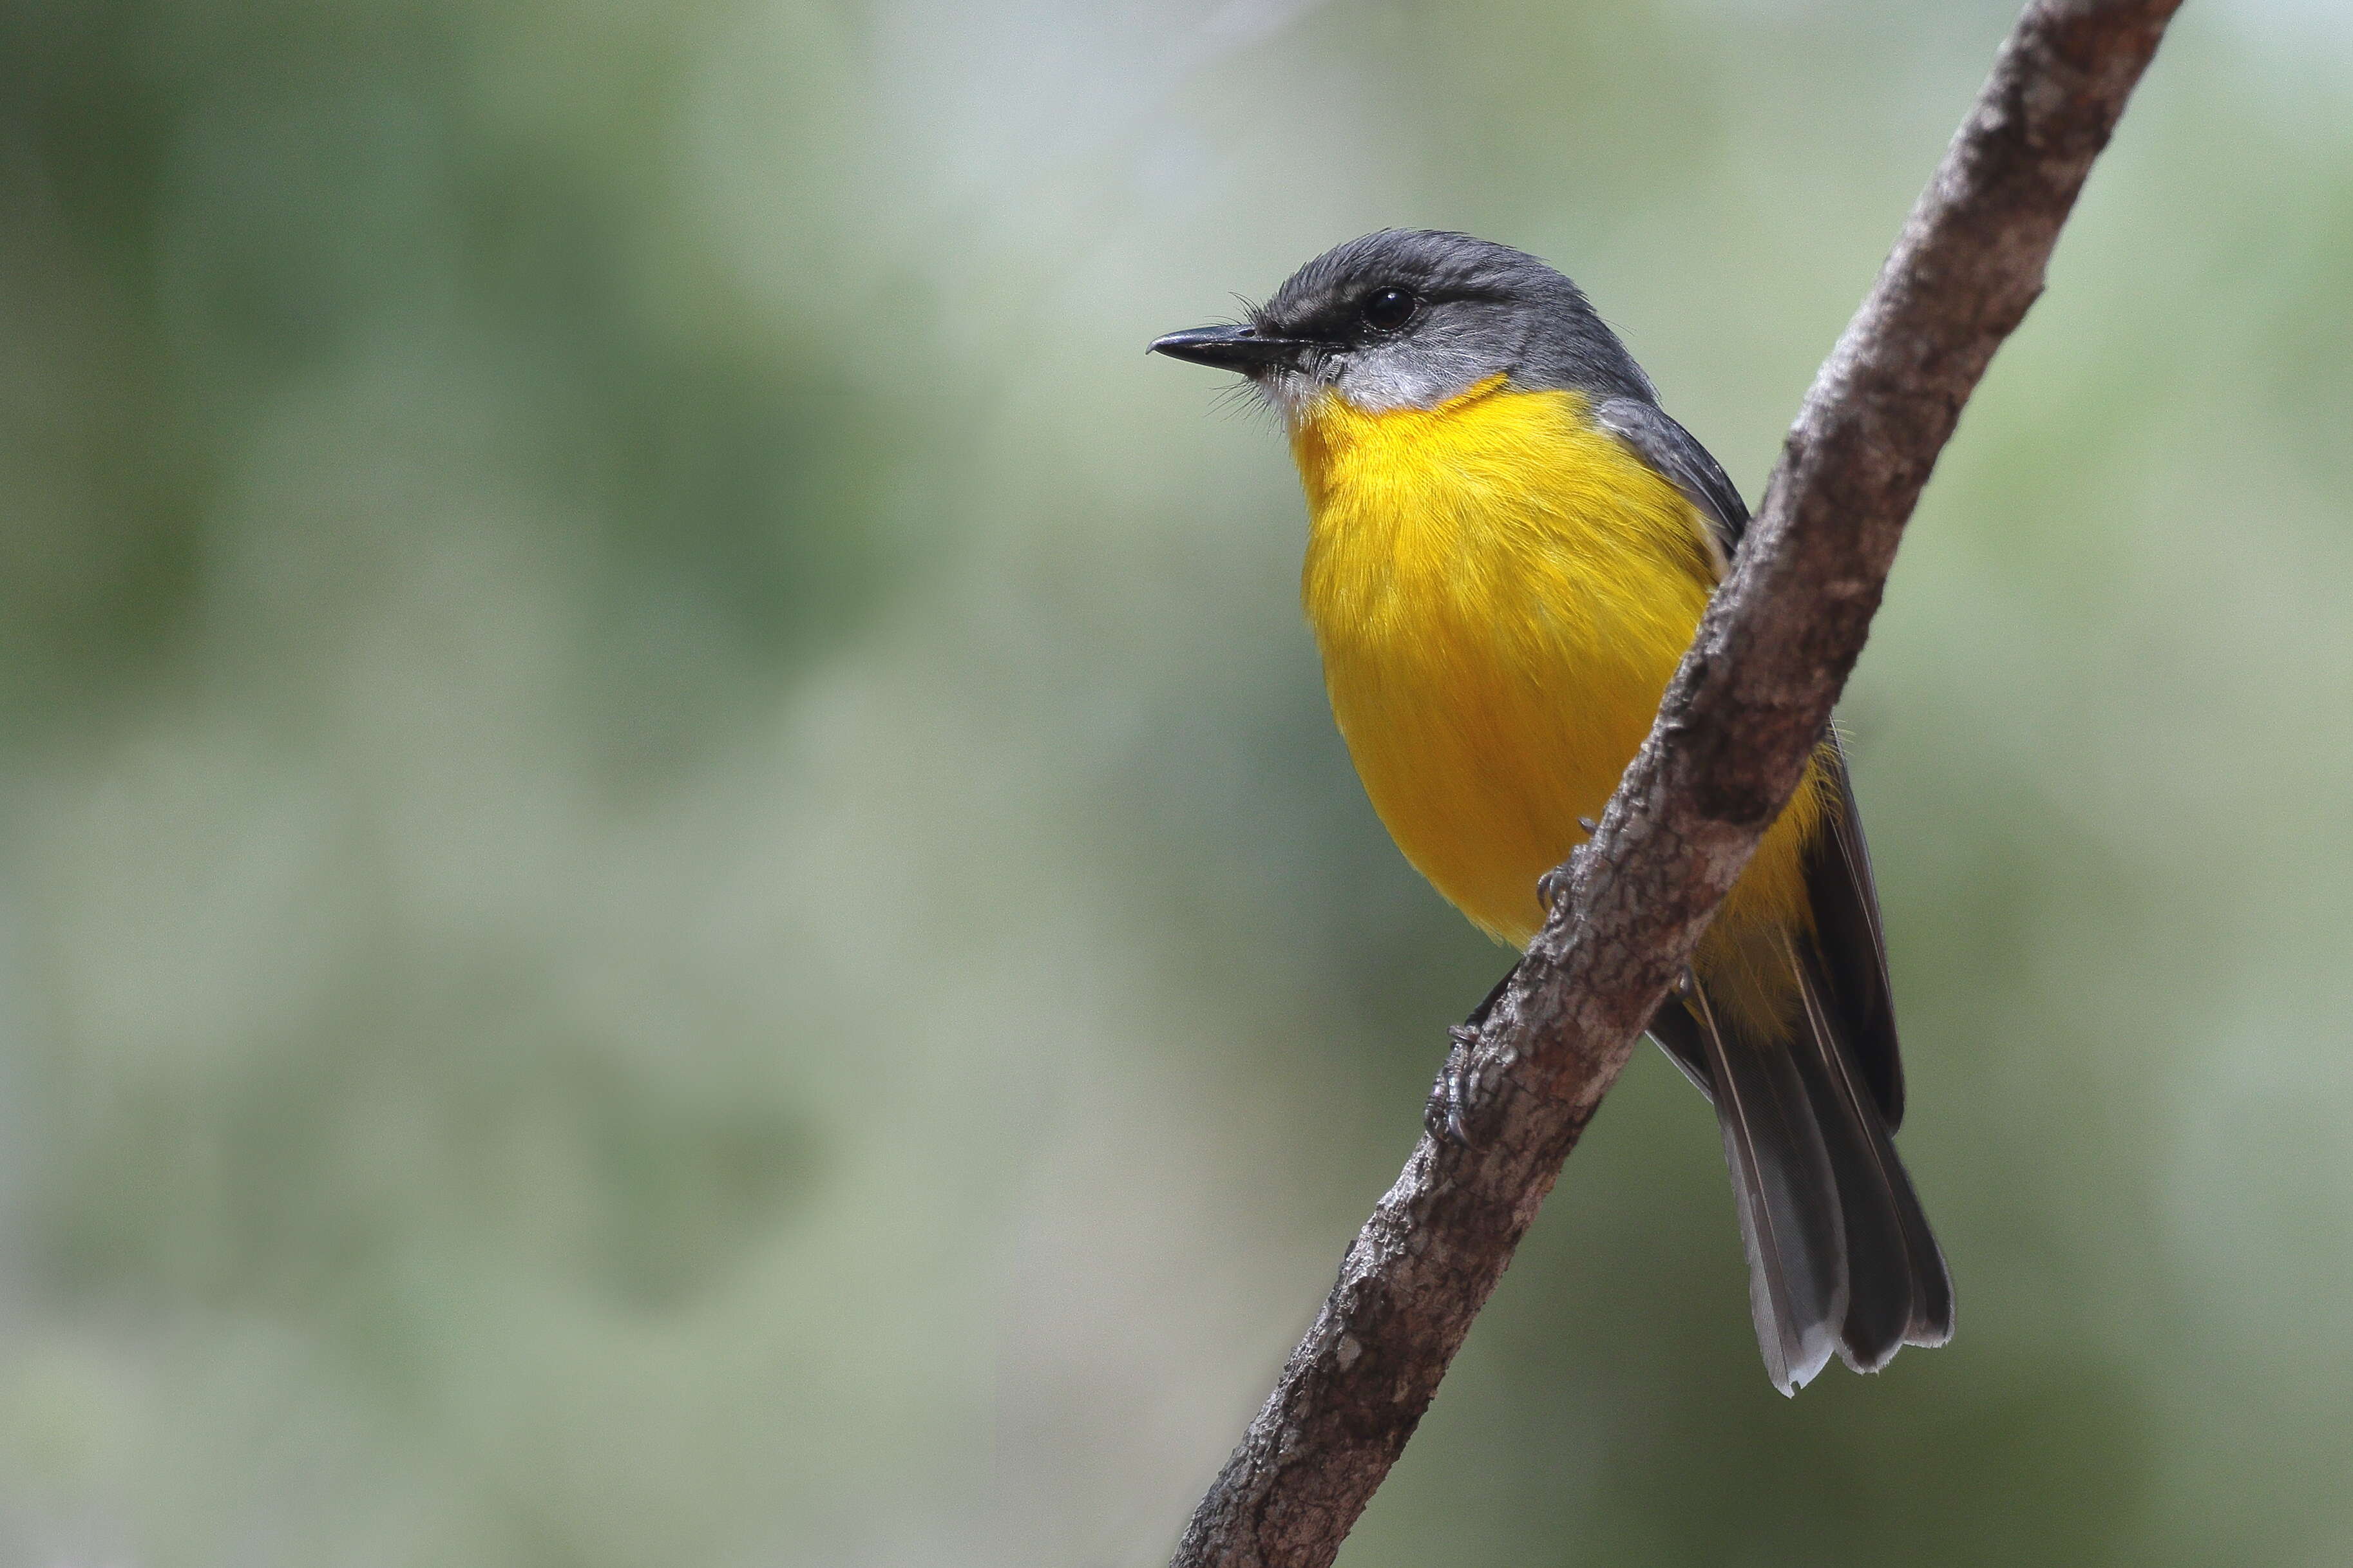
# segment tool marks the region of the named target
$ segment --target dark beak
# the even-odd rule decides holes
[[[1271,365],[1295,365],[1311,344],[1303,341],[1260,336],[1252,327],[1242,325],[1196,328],[1171,333],[1151,342],[1149,351],[1188,362],[1246,374]]]

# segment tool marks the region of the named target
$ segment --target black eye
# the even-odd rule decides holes
[[[1400,289],[1388,288],[1374,291],[1364,300],[1361,309],[1363,319],[1369,325],[1379,331],[1394,331],[1403,326],[1412,316],[1418,305],[1417,300],[1409,293]]]

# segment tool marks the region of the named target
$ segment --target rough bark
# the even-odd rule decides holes
[[[2058,231],[2179,0],[2035,0],[2016,23],[1975,106],[1913,210],[1880,277],[1810,389],[1738,556],[1592,841],[1556,874],[1552,918],[1475,1037],[1458,1044],[1450,1065],[1469,1079],[1467,1148],[1425,1137],[1356,1238],[1318,1319],[1283,1367],[1277,1387],[1195,1513],[1171,1568],[1320,1568],[1330,1562],[1426,1410],[1441,1376],[1641,1030],[1790,792],[1865,640],[1905,521],[1986,364],[2038,295]]]

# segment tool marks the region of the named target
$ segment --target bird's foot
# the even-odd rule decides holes
[[[1541,874],[1536,881],[1536,891],[1540,908],[1549,918],[1557,899],[1566,889],[1568,879],[1567,871],[1577,854],[1582,853],[1586,846],[1580,844],[1572,851],[1571,859]],[[1588,840],[1598,830],[1598,824],[1592,817],[1581,817],[1577,820]]]
[[[1451,1026],[1449,1033],[1454,1047],[1435,1081],[1425,1110],[1425,1129],[1433,1139],[1464,1149],[1472,1146],[1466,1121],[1471,1104],[1479,1089],[1479,1075],[1469,1060],[1480,1039],[1478,1028],[1469,1024]]]
[[[1558,895],[1564,890],[1567,879],[1559,867],[1541,874],[1537,880],[1536,889],[1540,908],[1549,919]]]

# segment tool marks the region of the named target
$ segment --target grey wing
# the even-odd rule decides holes
[[[1750,515],[1741,495],[1719,464],[1695,437],[1653,403],[1621,395],[1597,404],[1591,415],[1596,423],[1627,443],[1650,466],[1674,483],[1708,522],[1717,548],[1726,563],[1736,550]]]
[[[1825,829],[1807,852],[1806,871],[1820,955],[1855,1062],[1892,1131],[1903,1121],[1904,1089],[1879,909],[1867,846],[1841,749],[1832,734],[1821,758],[1831,796]],[[1739,493],[1703,444],[1652,402],[1618,396],[1597,404],[1592,416],[1676,486],[1702,514],[1727,560],[1738,542],[1749,516]],[[1695,1043],[1670,1028],[1661,1040],[1694,1080],[1709,1089],[1705,1062]]]
[[[1841,747],[1834,733],[1816,755],[1830,795],[1823,830],[1807,851],[1804,870],[1816,926],[1815,948],[1827,972],[1831,1005],[1841,1012],[1843,1036],[1891,1133],[1902,1125],[1905,1109],[1905,1090],[1883,931],[1869,851]]]

